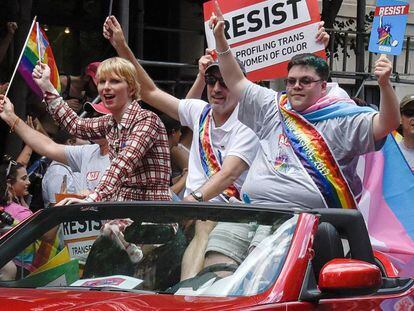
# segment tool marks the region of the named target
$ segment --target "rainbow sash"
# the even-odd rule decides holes
[[[356,208],[357,204],[348,183],[330,149],[323,137],[318,131],[310,122],[317,120],[322,120],[340,116],[349,115],[373,110],[358,107],[354,105],[337,103],[330,105],[326,107],[302,116],[291,110],[287,109],[288,100],[286,94],[283,94],[278,101],[282,118],[283,129],[296,155],[306,171],[312,179],[320,191],[325,203],[326,207],[333,208]]]
[[[200,117],[199,124],[199,152],[200,156],[201,164],[206,176],[209,178],[215,174],[220,171],[223,160],[219,149],[216,154],[211,141],[211,121],[212,123],[211,106],[207,104]],[[230,197],[235,197],[240,200],[240,195],[239,191],[233,183],[228,188],[224,190],[220,195],[227,203]]]

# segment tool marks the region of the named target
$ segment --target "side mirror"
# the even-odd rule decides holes
[[[352,259],[336,258],[325,264],[321,270],[319,277],[319,288],[322,292],[333,293],[340,295],[365,295],[375,293],[382,285],[381,271],[376,265],[363,261]]]

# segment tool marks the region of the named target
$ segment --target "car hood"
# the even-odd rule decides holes
[[[7,310],[33,310],[40,311],[59,310],[63,311],[70,310],[98,310],[102,311],[109,310],[179,310],[190,309],[205,310],[240,309],[241,305],[246,307],[253,303],[249,297],[222,297],[218,298],[168,295],[156,294],[146,294],[126,292],[119,292],[88,290],[62,290],[2,288],[0,291],[0,310],[3,310],[3,306],[7,306]]]

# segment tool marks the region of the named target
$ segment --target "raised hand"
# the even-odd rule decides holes
[[[16,22],[7,22],[6,26],[7,28],[8,33],[12,35],[14,35],[16,30],[18,29],[18,26]]]
[[[325,48],[328,46],[330,37],[323,26],[324,26],[324,21],[320,21],[318,26],[318,30],[315,38],[317,42],[324,44]]]
[[[225,28],[224,18],[218,3],[217,1],[214,1],[214,9],[215,11],[210,18],[209,22],[209,26],[213,31],[214,36],[216,37],[222,35],[224,38],[224,26]]]
[[[121,25],[119,23],[115,17],[116,16],[111,16],[107,17],[103,26],[103,36],[110,41],[111,45],[115,47],[115,48],[126,42],[125,39]]]
[[[14,107],[10,100],[6,96],[2,95],[0,95],[0,116],[6,123],[8,119],[15,115],[14,111]]]
[[[32,76],[35,82],[39,87],[42,91],[44,94],[46,91],[50,91],[50,92],[55,90],[51,82],[50,81],[50,69],[48,65],[43,63],[39,61],[37,61],[37,63],[32,73]]]
[[[377,79],[379,86],[384,86],[390,84],[390,78],[392,71],[392,64],[390,60],[384,55],[382,55],[375,63],[374,73],[377,78]]]
[[[215,61],[214,60],[213,56],[214,54],[214,50],[210,49],[206,49],[205,54],[199,59],[198,64],[199,69],[199,73],[203,76],[205,75],[205,71],[208,66]]]
[[[26,120],[26,124],[33,129],[35,129],[35,127],[32,116],[28,115]]]
[[[6,90],[8,89],[9,83],[10,82],[7,82],[3,84],[0,84],[0,94],[5,94]]]

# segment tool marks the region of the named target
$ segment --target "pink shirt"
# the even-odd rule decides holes
[[[12,202],[4,208],[6,212],[10,214],[15,220],[20,221],[21,221],[27,218],[33,214],[33,212],[28,208],[18,204],[14,202]]]

